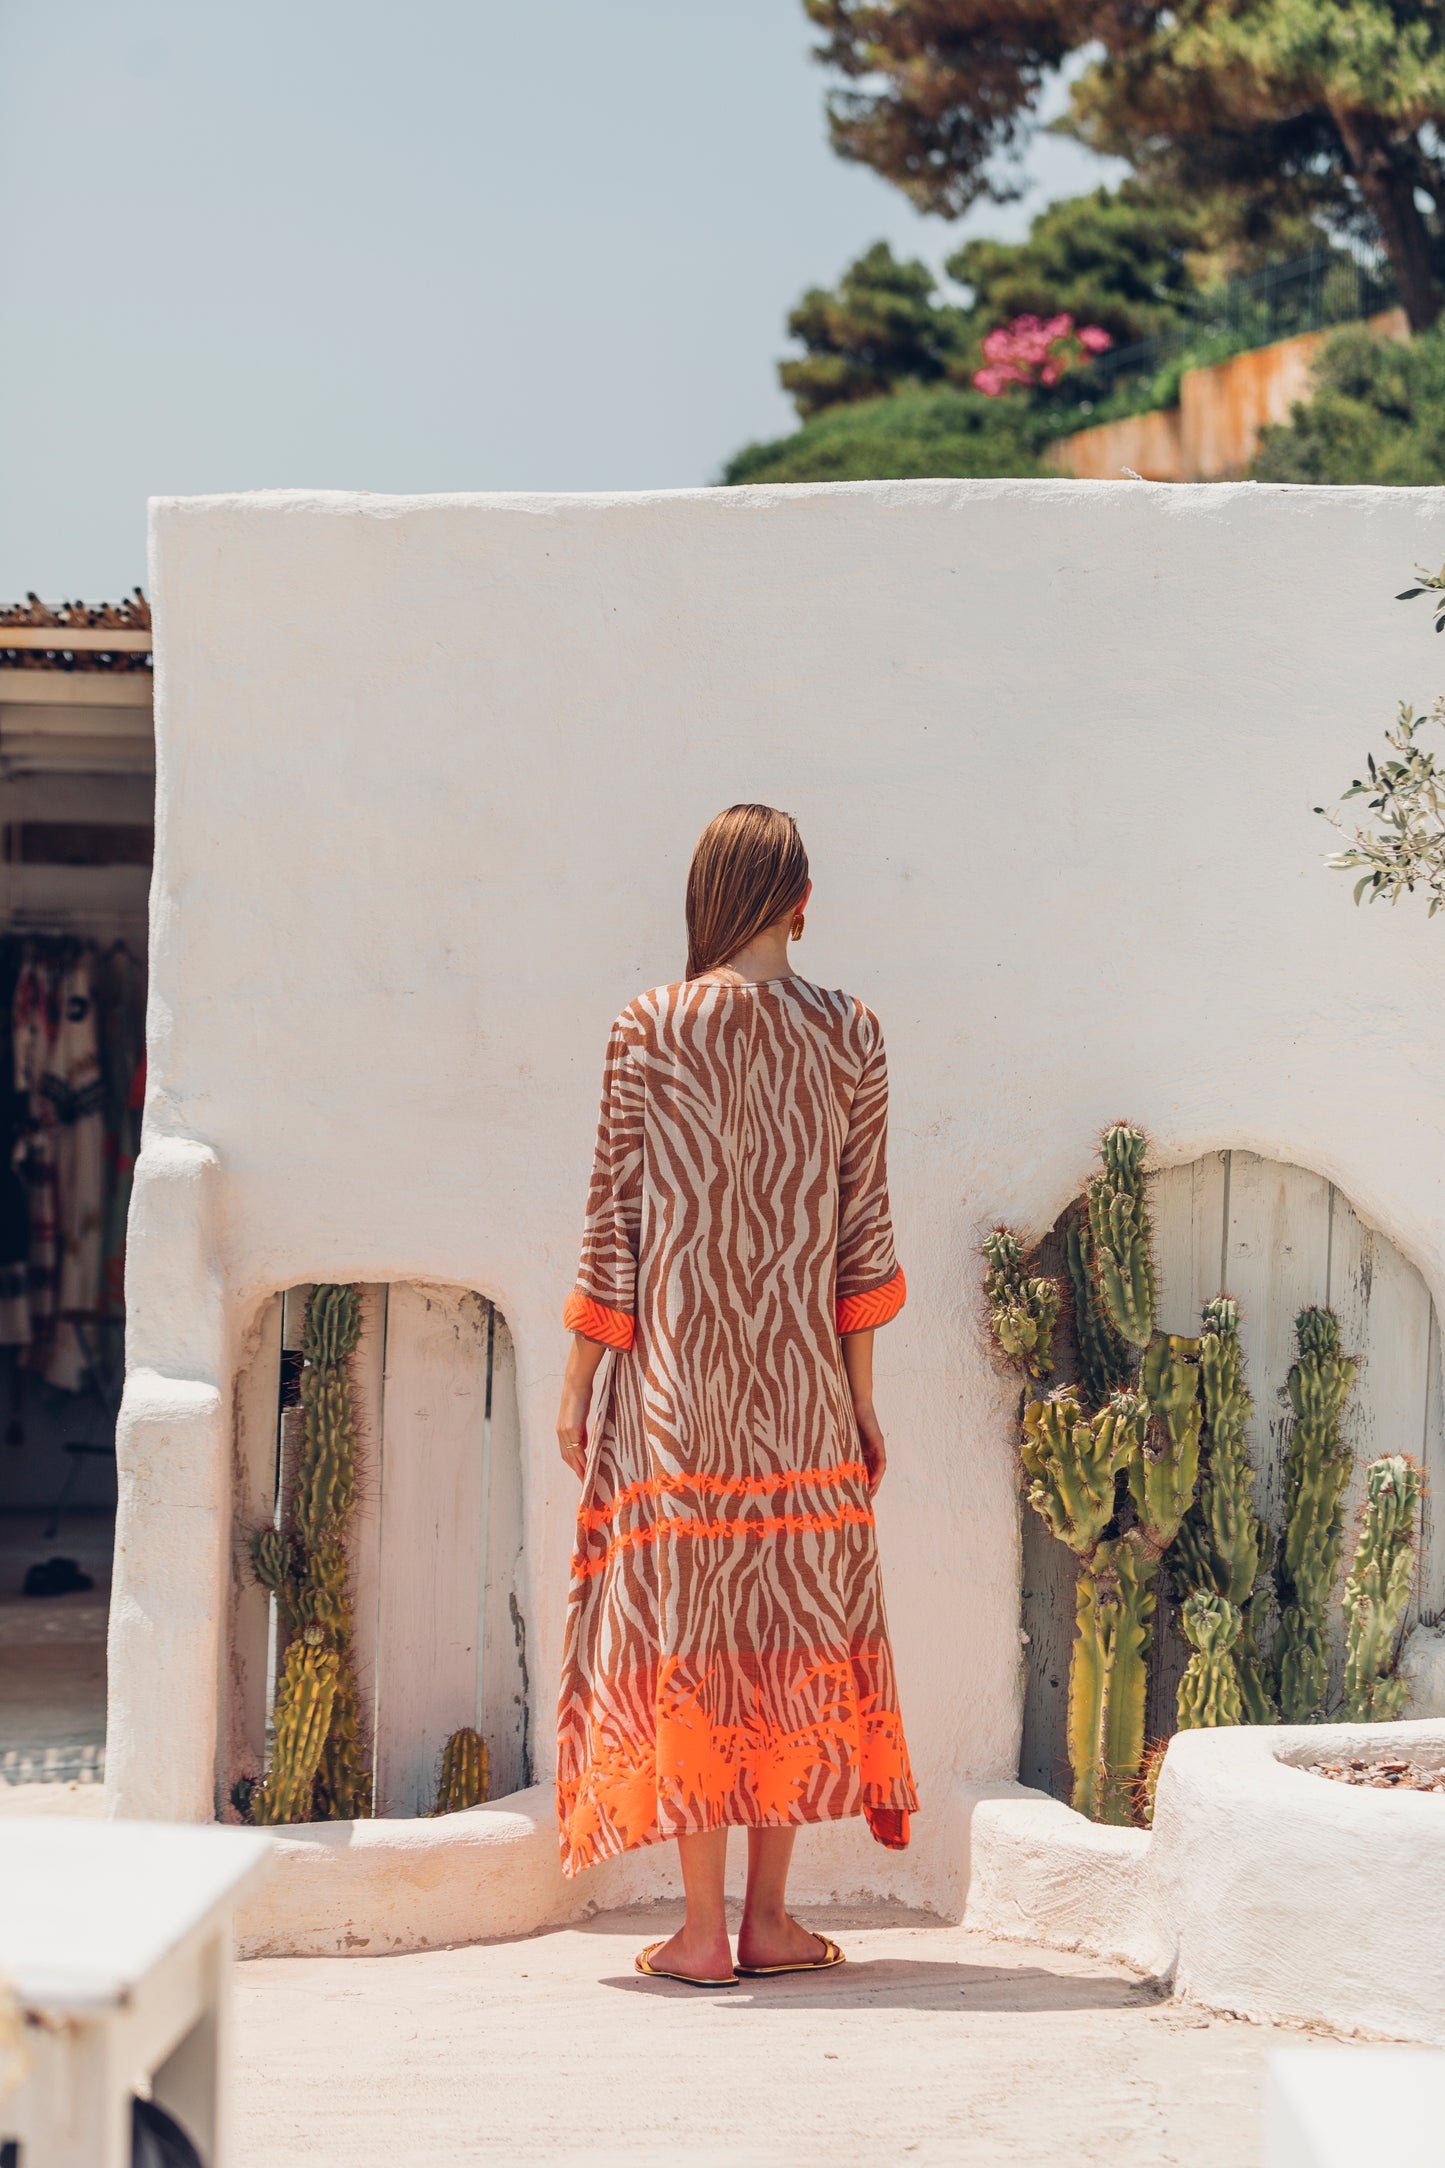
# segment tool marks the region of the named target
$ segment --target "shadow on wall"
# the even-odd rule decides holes
[[[449,1285],[404,1282],[359,1287],[359,1338],[348,1363],[356,1435],[357,1486],[346,1532],[363,1763],[378,1817],[415,1817],[436,1809],[443,1746],[456,1730],[474,1726],[489,1748],[489,1797],[504,1798],[529,1786],[526,1646],[518,1574],[523,1535],[520,1441],[512,1339],[504,1317],[480,1294]],[[284,1663],[286,1630],[275,1599],[254,1577],[249,1542],[257,1529],[289,1530],[294,1524],[297,1471],[306,1418],[300,1391],[309,1285],[273,1295],[262,1311],[237,1389],[228,1697],[219,1741],[218,1807],[234,1819],[233,1789],[268,1769],[278,1666]]]

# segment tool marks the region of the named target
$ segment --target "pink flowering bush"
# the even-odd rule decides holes
[[[1053,386],[1065,371],[1087,355],[1103,354],[1114,343],[1110,334],[1096,324],[1076,328],[1073,316],[1065,312],[1046,318],[1024,313],[986,335],[982,343],[986,364],[972,375],[973,386],[987,396],[998,397],[1014,384]]]

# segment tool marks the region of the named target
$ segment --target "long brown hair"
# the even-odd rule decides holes
[[[686,892],[688,943],[687,978],[694,979],[724,964],[803,897],[809,878],[808,859],[792,816],[763,804],[744,803],[729,807],[710,822],[697,843],[690,866]]]

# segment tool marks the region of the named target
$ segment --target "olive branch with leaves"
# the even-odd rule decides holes
[[[1357,872],[1354,902],[1384,900],[1393,904],[1420,888],[1428,898],[1428,916],[1445,907],[1445,775],[1436,766],[1436,755],[1419,742],[1419,735],[1430,723],[1445,726],[1445,698],[1443,694],[1428,711],[1416,715],[1412,703],[1401,701],[1396,724],[1384,734],[1392,757],[1378,759],[1367,754],[1367,776],[1355,778],[1340,803],[1364,796],[1375,821],[1367,826],[1352,826],[1324,807],[1315,807],[1348,841],[1348,848],[1330,856],[1326,863],[1333,869]],[[1430,593],[1436,633],[1445,630],[1445,568],[1434,574],[1417,566],[1417,583],[1395,598],[1407,602]]]

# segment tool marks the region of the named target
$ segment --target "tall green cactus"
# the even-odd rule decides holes
[[[1115,1513],[1116,1477],[1141,1450],[1148,1411],[1139,1395],[1119,1394],[1092,1418],[1085,1411],[1074,1387],[1065,1387],[1026,1408],[1020,1451],[1028,1481],[1027,1500],[1055,1535],[1087,1563]]]
[[[1090,1181],[1087,1192],[1090,1228],[1095,1253],[1098,1281],[1106,1309],[1117,1332],[1135,1348],[1147,1348],[1155,1327],[1155,1277],[1143,1169],[1147,1140],[1139,1129],[1120,1123],[1106,1131],[1101,1141],[1102,1171]]]
[[[316,1635],[334,1660],[326,1726],[313,1770],[313,1790],[296,1815],[272,1819],[351,1819],[371,1812],[371,1788],[365,1765],[359,1699],[352,1654],[353,1620],[345,1536],[357,1496],[357,1448],[348,1364],[360,1333],[360,1296],[356,1287],[326,1284],[314,1288],[306,1312],[300,1394],[304,1422],[290,1518],[286,1529],[262,1528],[251,1538],[251,1561],[257,1580],[275,1595],[283,1637]],[[278,1690],[277,1734],[279,1738],[281,1694]]]
[[[1189,1518],[1201,1536],[1209,1586],[1236,1607],[1242,1607],[1253,1593],[1263,1560],[1268,1529],[1254,1510],[1255,1474],[1248,1450],[1248,1425],[1254,1406],[1244,1376],[1237,1304],[1224,1295],[1205,1306],[1199,1352],[1207,1461],[1203,1471],[1198,1506]]]
[[[997,1228],[986,1237],[982,1247],[988,1267],[984,1288],[990,1307],[990,1324],[1000,1349],[1011,1364],[1036,1381],[1050,1374],[1053,1368],[1052,1337],[1060,1302],[1060,1288],[1054,1280],[1030,1272],[1019,1238],[1006,1228]]]
[[[1134,1818],[1144,1731],[1146,1670],[1155,1606],[1154,1577],[1193,1497],[1198,1468],[1197,1343],[1177,1337],[1154,1339],[1154,1267],[1142,1166],[1146,1143],[1142,1132],[1122,1123],[1107,1131],[1101,1146],[1103,1168],[1064,1225],[1064,1254],[1072,1287],[1081,1380],[1025,1407],[1021,1449],[1030,1504],[1082,1562],[1076,1589],[1076,1632],[1070,1667],[1068,1734],[1076,1808],[1096,1819],[1128,1825]],[[997,1272],[1014,1258],[994,1251],[989,1260]],[[992,1301],[1009,1291],[999,1283],[988,1288]]]
[[[489,1775],[488,1749],[478,1733],[470,1727],[462,1727],[448,1738],[442,1754],[437,1803],[434,1812],[438,1815],[467,1809],[485,1801],[488,1795]]]
[[[1129,1486],[1143,1539],[1156,1562],[1174,1541],[1193,1501],[1198,1477],[1202,1412],[1199,1399],[1199,1342],[1186,1336],[1158,1334],[1145,1351],[1139,1380],[1154,1421],[1128,1471]]]
[[[1067,1214],[1063,1236],[1064,1258],[1074,1298],[1075,1335],[1084,1390],[1092,1406],[1101,1405],[1112,1393],[1132,1384],[1137,1367],[1137,1351],[1115,1329],[1100,1292],[1096,1257],[1086,1201],[1081,1201]]]
[[[1143,1743],[1145,1664],[1154,1600],[1149,1584],[1155,1564],[1133,1533],[1104,1540],[1115,1515],[1118,1480],[1143,1453],[1148,1417],[1146,1402],[1136,1393],[1118,1393],[1097,1414],[1087,1414],[1075,1388],[1066,1387],[1026,1408],[1021,1453],[1028,1479],[1027,1502],[1082,1562],[1076,1586],[1076,1631],[1070,1662],[1068,1736],[1075,1808],[1095,1819],[1126,1824],[1132,1817],[1133,1789]]]
[[[1205,1306],[1200,1344],[1200,1376],[1203,1404],[1202,1466],[1199,1496],[1179,1532],[1175,1552],[1175,1584],[1185,1593],[1197,1591],[1217,1594],[1235,1613],[1237,1639],[1231,1650],[1243,1713],[1232,1721],[1271,1723],[1277,1720],[1268,1671],[1257,1645],[1257,1624],[1269,1591],[1259,1582],[1269,1531],[1254,1510],[1254,1471],[1248,1449],[1248,1426],[1253,1404],[1244,1376],[1237,1304],[1222,1295]],[[1199,1722],[1187,1714],[1182,1683],[1178,1707],[1181,1727]]]
[[[1239,1608],[1214,1590],[1200,1588],[1188,1596],[1179,1613],[1182,1630],[1192,1652],[1177,1693],[1177,1721],[1180,1729],[1203,1728],[1238,1724],[1244,1721],[1244,1703],[1236,1653],[1243,1622]]]
[[[276,1698],[272,1760],[264,1783],[254,1788],[249,1801],[252,1821],[272,1826],[309,1819],[312,1796],[331,1720],[340,1659],[334,1649],[323,1647],[320,1627],[308,1627],[290,1644]]]
[[[1339,1566],[1343,1531],[1342,1501],[1351,1470],[1351,1456],[1340,1440],[1340,1417],[1357,1373],[1354,1360],[1340,1352],[1338,1321],[1327,1308],[1307,1308],[1295,1320],[1299,1354],[1286,1380],[1294,1422],[1285,1464],[1285,1526],[1276,1570],[1281,1613],[1273,1654],[1280,1711],[1286,1723],[1306,1722],[1322,1712],[1328,1680],[1327,1608]]]
[[[1259,1632],[1269,1606],[1270,1588],[1267,1580],[1262,1580],[1242,1610],[1243,1626],[1235,1654],[1243,1702],[1243,1721],[1253,1725],[1273,1725],[1279,1721],[1279,1711],[1275,1696],[1272,1666],[1259,1645]]]
[[[1073,1778],[1072,1806],[1091,1820],[1130,1827],[1135,1817],[1135,1796],[1144,1745],[1147,1658],[1156,1599],[1152,1583],[1157,1564],[1127,1537],[1100,1543],[1076,1586],[1076,1636],[1070,1670],[1068,1706],[1068,1745]]]
[[[1408,1697],[1407,1682],[1395,1675],[1396,1638],[1409,1602],[1416,1564],[1415,1518],[1420,1496],[1419,1469],[1405,1456],[1391,1456],[1372,1463],[1366,1473],[1366,1495],[1361,1530],[1342,1598],[1346,1618],[1345,1713],[1352,1720],[1379,1721],[1397,1719]]]

